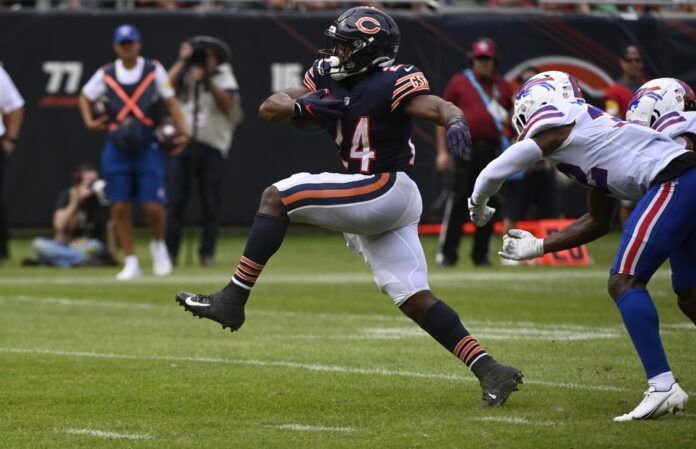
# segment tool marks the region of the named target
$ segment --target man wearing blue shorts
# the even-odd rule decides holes
[[[86,127],[91,130],[108,130],[108,136],[102,155],[102,171],[107,183],[106,196],[110,202],[115,234],[125,255],[124,269],[116,276],[120,281],[138,278],[142,273],[134,248],[131,202],[142,203],[151,236],[150,250],[153,262],[153,273],[158,276],[166,276],[171,272],[172,266],[164,240],[165,221],[165,154],[159,147],[154,135],[157,116],[157,104],[161,101],[167,108],[181,134],[175,142],[181,150],[188,140],[187,129],[179,104],[165,70],[157,60],[140,57],[141,41],[139,32],[133,25],[125,24],[117,28],[114,35],[114,50],[118,57],[116,61],[100,68],[84,86],[79,100],[80,108]],[[91,103],[105,100],[107,116],[93,117]]]

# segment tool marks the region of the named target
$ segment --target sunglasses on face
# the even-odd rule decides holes
[[[493,58],[492,58],[488,56],[477,56],[473,59],[480,61],[492,61]]]
[[[621,58],[625,61],[631,63],[642,63],[642,59],[640,58]]]

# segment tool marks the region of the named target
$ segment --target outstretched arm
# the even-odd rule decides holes
[[[591,190],[588,194],[588,212],[564,229],[543,239],[536,238],[531,233],[517,229],[510,230],[508,234],[503,237],[503,249],[498,253],[501,257],[514,260],[524,260],[539,257],[545,254],[573,248],[592,241],[608,233],[616,201],[596,190]]]
[[[516,173],[522,171],[559,148],[568,137],[574,125],[572,124],[553,128],[542,132],[532,138],[519,141],[512,145],[502,154],[487,165],[477,178],[472,195],[469,199],[469,208],[472,221],[478,226],[483,226],[493,217],[495,209],[487,206],[488,199],[499,191],[505,180]]]
[[[545,238],[543,243],[544,253],[555,252],[576,247],[592,241],[608,233],[616,201],[595,189],[588,192],[588,212],[564,229]]]
[[[527,139],[516,143],[510,147],[498,157],[489,163],[477,178],[471,198],[472,202],[478,205],[485,204],[489,198],[497,193],[506,179],[515,174],[524,170],[538,161],[544,156],[542,150],[539,146],[533,139]]]
[[[273,123],[275,123],[287,120],[295,116],[295,107],[296,99],[310,92],[305,86],[299,86],[286,89],[273,94],[266,99],[259,107],[259,116],[264,120]]]
[[[403,111],[408,115],[430,121],[438,125],[446,126],[446,132],[444,134],[448,150],[456,157],[467,159],[471,158],[472,146],[472,142],[468,126],[463,117],[462,111],[452,103],[444,100],[438,96],[430,95],[419,95],[407,100],[403,107]],[[438,128],[438,136],[441,136],[441,128]]]
[[[429,121],[441,126],[447,126],[453,119],[458,118],[463,120],[463,112],[451,102],[446,101],[439,97],[434,95],[419,95],[410,99],[403,107],[403,111],[408,115]]]

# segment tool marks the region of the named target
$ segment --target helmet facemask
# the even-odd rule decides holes
[[[320,56],[324,59],[324,63],[320,65],[320,71],[328,74],[335,80],[339,81],[351,76],[365,72],[374,67],[387,67],[393,65],[398,49],[398,29],[396,36],[391,38],[391,43],[385,41],[384,34],[363,34],[359,36],[344,36],[338,31],[336,22],[326,30],[327,42],[327,48],[319,51]],[[383,29],[380,33],[385,33]]]

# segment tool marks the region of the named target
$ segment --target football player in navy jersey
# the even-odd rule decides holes
[[[251,290],[268,260],[281,246],[289,221],[307,223],[344,233],[350,249],[363,255],[379,287],[408,316],[471,369],[481,383],[483,406],[502,405],[522,381],[522,373],[514,367],[499,364],[463,326],[457,313],[433,295],[428,284],[426,260],[419,240],[417,227],[422,210],[420,192],[408,174],[414,162],[415,148],[411,142],[412,120],[416,117],[447,127],[448,147],[458,156],[471,146],[470,135],[459,108],[431,94],[425,75],[414,65],[394,65],[400,38],[399,29],[391,17],[377,8],[356,7],[343,12],[326,32],[332,49],[322,51],[322,58],[314,62],[305,75],[303,85],[271,95],[260,107],[260,116],[269,123],[295,119],[327,130],[338,146],[347,173],[296,174],[265,189],[241,260],[229,284],[220,291],[209,295],[180,292],[175,296],[180,305],[197,316],[211,319],[234,331],[239,329],[245,320],[244,307]]]

